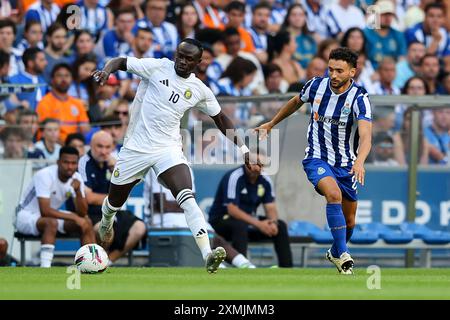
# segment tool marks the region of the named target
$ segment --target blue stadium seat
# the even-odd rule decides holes
[[[357,225],[357,229],[363,231],[370,231],[378,234],[379,238],[383,239],[386,243],[391,244],[405,244],[411,242],[413,239],[413,233],[408,231],[395,230],[383,224],[378,222],[362,224]]]
[[[305,221],[294,220],[289,223],[289,235],[294,236],[298,236],[311,237],[316,243],[323,244],[331,244],[333,241],[333,237],[329,231],[324,231],[314,224],[309,222]]]
[[[350,242],[354,244],[371,244],[377,242],[379,238],[379,233],[375,232],[369,230],[365,231],[355,228],[352,236]]]
[[[430,229],[424,225],[411,222],[405,222],[400,225],[400,230],[409,232],[413,233],[414,238],[421,239],[428,244],[446,244],[450,243],[450,233],[441,231],[434,230]]]

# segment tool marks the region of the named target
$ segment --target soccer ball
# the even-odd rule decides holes
[[[74,262],[78,269],[82,273],[96,273],[105,271],[107,269],[109,261],[108,256],[105,250],[100,246],[96,244],[86,244],[79,249],[76,253]]]

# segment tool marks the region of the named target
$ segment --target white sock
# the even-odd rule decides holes
[[[43,244],[41,245],[40,258],[41,263],[40,267],[46,268],[50,268],[54,254],[54,250],[55,246],[52,244]]]
[[[105,225],[110,226],[113,224],[115,215],[120,209],[120,207],[112,207],[108,200],[108,197],[105,197],[105,198],[102,205],[102,215],[101,224]]]
[[[195,200],[192,191],[188,189],[184,189],[178,193],[177,197],[177,201],[180,206],[184,211],[186,221],[190,229],[201,252],[204,260],[207,256],[211,251],[212,251],[207,230],[207,225],[205,219],[201,210]]]
[[[232,261],[232,265],[239,268],[240,267],[244,265],[253,265],[244,255],[240,254],[238,254],[238,255],[234,257]]]

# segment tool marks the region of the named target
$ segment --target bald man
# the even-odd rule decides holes
[[[86,196],[88,203],[88,213],[94,225],[94,230],[97,232],[102,215],[101,207],[104,200],[108,193],[111,175],[116,162],[112,154],[114,144],[112,136],[107,132],[102,130],[95,133],[91,139],[90,148],[87,154],[80,158],[79,163],[79,171],[85,184]],[[114,239],[109,248],[109,259],[114,262],[129,251],[136,247],[140,240],[144,238],[146,234],[146,227],[143,221],[128,211],[119,211],[115,219],[113,227],[114,233]]]

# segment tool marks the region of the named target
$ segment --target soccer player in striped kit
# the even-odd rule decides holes
[[[354,262],[348,251],[346,243],[350,240],[354,228],[357,205],[357,182],[364,186],[364,163],[371,149],[371,133],[372,129],[371,114],[371,108],[367,92],[363,88],[356,85],[353,79],[356,69],[358,57],[356,53],[347,48],[337,48],[330,53],[328,65],[328,77],[315,77],[307,82],[299,95],[292,98],[275,116],[272,120],[255,129],[263,140],[273,127],[300,108],[304,104],[308,102],[311,106],[311,116],[307,136],[308,146],[305,151],[305,157],[302,163],[309,180],[314,186],[317,192],[325,197],[327,202],[326,210],[327,220],[334,239],[333,245],[326,255],[327,259],[334,263],[340,274],[352,274]]]

